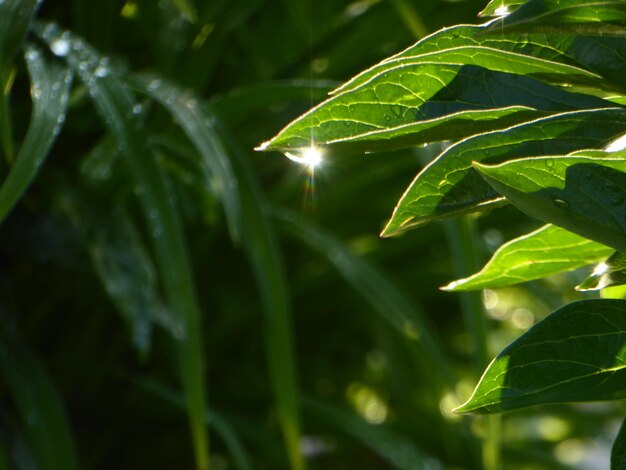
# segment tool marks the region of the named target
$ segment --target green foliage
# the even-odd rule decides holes
[[[534,405],[620,397],[624,300],[597,299],[568,303],[585,295],[568,288],[598,289],[623,283],[624,219],[624,151],[614,142],[626,132],[624,2],[567,0],[493,1],[481,15],[498,17],[478,26],[475,13],[486,6],[478,0],[461,1],[215,0],[42,1],[3,0],[0,11],[0,468],[374,468],[555,469],[570,465],[559,441],[589,443],[616,419],[614,407],[590,415],[568,407],[532,409],[501,419],[493,413]],[[285,152],[296,162],[313,147],[323,153],[320,167],[295,170],[290,162],[253,152],[255,146],[297,115],[303,114],[260,149]],[[514,207],[552,225],[503,245],[479,274],[477,261],[503,237],[518,237],[537,225],[514,211]],[[494,353],[537,319],[538,323],[507,347],[490,366],[468,402],[469,389]],[[409,183],[382,235],[391,236],[422,226],[400,238],[378,240],[379,223]],[[624,432],[618,434],[611,458],[615,469],[623,462]],[[491,289],[452,296],[435,289],[456,276],[450,290]],[[600,262],[587,281],[573,269]],[[450,411],[466,401],[461,410],[490,416],[455,415]],[[380,152],[381,158],[362,159],[361,152]],[[552,414],[552,427],[545,425],[545,409]],[[424,36],[408,49],[412,35]]]
[[[419,172],[398,203],[382,235],[392,236],[412,227],[508,204],[550,225],[503,245],[479,273],[449,284],[446,290],[470,290],[504,286],[573,270],[613,255],[579,286],[580,291],[624,284],[623,257],[626,250],[626,161],[622,136],[626,134],[624,82],[626,39],[626,4],[621,1],[552,0],[492,1],[480,15],[498,17],[480,26],[458,26],[440,31],[361,73],[334,91],[331,97],[294,121],[258,149],[298,152],[312,145],[332,155],[348,150],[370,152],[403,149],[439,141],[448,141],[443,151]],[[572,302],[552,313],[503,350],[487,368],[471,398],[457,412],[498,413],[530,406],[569,402],[610,400],[626,396],[626,384],[622,378],[624,299]],[[623,432],[619,434],[613,454],[613,468],[621,468]],[[467,324],[479,345],[482,333],[471,326],[478,316],[474,312]],[[485,450],[485,467],[497,468],[495,461],[491,450]],[[463,241],[450,238],[460,247],[455,258],[464,258]],[[486,442],[498,432],[488,428]]]

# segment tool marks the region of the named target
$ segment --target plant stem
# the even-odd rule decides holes
[[[477,271],[479,267],[478,259],[476,254],[475,229],[471,219],[468,216],[444,223],[457,278],[465,277]],[[465,323],[473,339],[474,359],[474,365],[477,378],[481,375],[489,360],[487,339],[488,335],[488,324],[484,311],[480,293],[476,292],[460,293],[461,307]],[[500,431],[501,419],[499,415],[490,415],[485,418],[485,434],[482,445],[483,465],[484,470],[496,470],[500,468]]]
[[[2,149],[5,155],[5,160],[10,167],[13,163],[14,157],[12,136],[11,125],[11,121],[9,111],[8,99],[13,77],[13,72],[9,72],[6,77],[2,75],[0,82],[1,89],[0,90],[0,138],[2,141]]]

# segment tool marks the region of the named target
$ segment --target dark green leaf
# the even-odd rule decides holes
[[[239,186],[242,215],[242,243],[255,275],[265,315],[263,331],[268,365],[275,399],[278,417],[283,433],[291,467],[297,470],[305,469],[306,465],[300,448],[301,438],[299,407],[299,392],[297,382],[292,324],[288,285],[284,272],[282,256],[274,229],[273,222],[267,211],[266,202],[248,162],[248,156],[235,143],[226,125],[222,124],[218,114],[209,108],[201,110],[212,124],[213,135],[228,149]]]
[[[623,422],[619,432],[613,444],[611,455],[611,470],[622,470],[626,469],[626,418]]]
[[[0,334],[0,373],[8,386],[19,413],[38,468],[45,470],[65,469],[70,470],[77,469],[78,465],[73,438],[63,405],[53,384],[37,358],[20,342],[6,333],[2,324]]]
[[[187,409],[198,467],[202,469],[208,468],[208,438],[203,420],[205,407],[204,366],[204,354],[201,343],[200,312],[196,297],[195,286],[179,217],[164,175],[147,141],[147,134],[142,127],[134,99],[105,58],[101,58],[88,44],[67,32],[63,32],[49,24],[40,34],[55,54],[66,59],[71,67],[83,81],[102,119],[117,142],[135,182],[138,194],[155,248],[160,275],[164,288],[168,304],[182,326],[177,341],[181,379],[185,393]]]
[[[619,251],[626,251],[626,168],[626,152],[607,153],[586,151],[575,155],[560,157],[544,157],[520,159],[493,166],[475,165],[489,184],[524,212],[543,221],[557,225],[582,236],[612,247]]]
[[[290,124],[275,137],[261,146],[259,150],[301,151],[313,145],[322,146],[330,145],[361,151],[389,150],[435,141],[451,139],[457,140],[466,136],[508,126],[558,112],[587,108],[602,108],[610,106],[608,102],[591,96],[569,93],[527,77],[488,70],[478,67],[441,64],[416,64],[384,72],[351,90],[332,97]]]
[[[222,201],[232,237],[236,240],[240,239],[241,225],[241,212],[238,183],[234,175],[229,158],[211,126],[209,118],[198,109],[198,100],[188,92],[184,92],[154,76],[137,76],[133,82],[134,86],[162,104],[177,120],[181,127],[202,157],[202,167],[206,175],[206,180],[211,183],[213,193],[218,195]]]
[[[583,281],[583,282],[575,288],[580,291],[597,290],[603,289],[607,287],[626,284],[626,255],[617,251],[605,261],[597,265],[592,274]]]
[[[443,290],[457,291],[474,290],[497,287],[538,279],[549,275],[572,270],[590,264],[608,256],[612,253],[612,249],[552,225],[547,225],[531,233],[511,241],[501,246],[481,271],[469,277],[455,281],[444,287]]]
[[[469,401],[457,409],[456,412],[496,413],[523,408],[531,405],[616,399],[626,396],[626,300],[587,300],[572,303],[556,311],[532,328],[502,351],[488,367]]]
[[[19,200],[35,177],[57,136],[65,117],[71,79],[71,74],[69,69],[45,58],[40,50],[32,46],[26,52],[26,59],[31,80],[31,95],[33,106],[31,122],[15,162],[8,176],[0,188],[0,222],[3,221]]]
[[[618,108],[611,108],[564,113],[522,124],[507,129],[473,137],[448,148],[417,176],[400,200],[391,218],[383,232],[383,236],[390,236],[412,227],[482,209],[486,206],[501,203],[501,197],[486,183],[472,167],[472,162],[498,163],[514,157],[568,153],[580,149],[597,147],[623,133],[626,126],[626,111]]]
[[[22,45],[25,36],[31,21],[41,1],[42,0],[4,0],[0,5],[0,81],[3,86],[8,72],[8,69],[14,56]]]

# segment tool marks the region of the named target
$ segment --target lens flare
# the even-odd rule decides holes
[[[311,171],[320,165],[322,161],[322,152],[316,146],[311,146],[303,151],[300,155],[294,154],[289,152],[285,152],[285,156],[290,159],[290,160],[303,165],[307,167]]]

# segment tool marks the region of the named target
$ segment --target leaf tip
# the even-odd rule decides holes
[[[268,151],[272,141],[270,140],[271,141],[266,141],[262,143],[258,146],[254,148],[254,151],[261,152]]]

